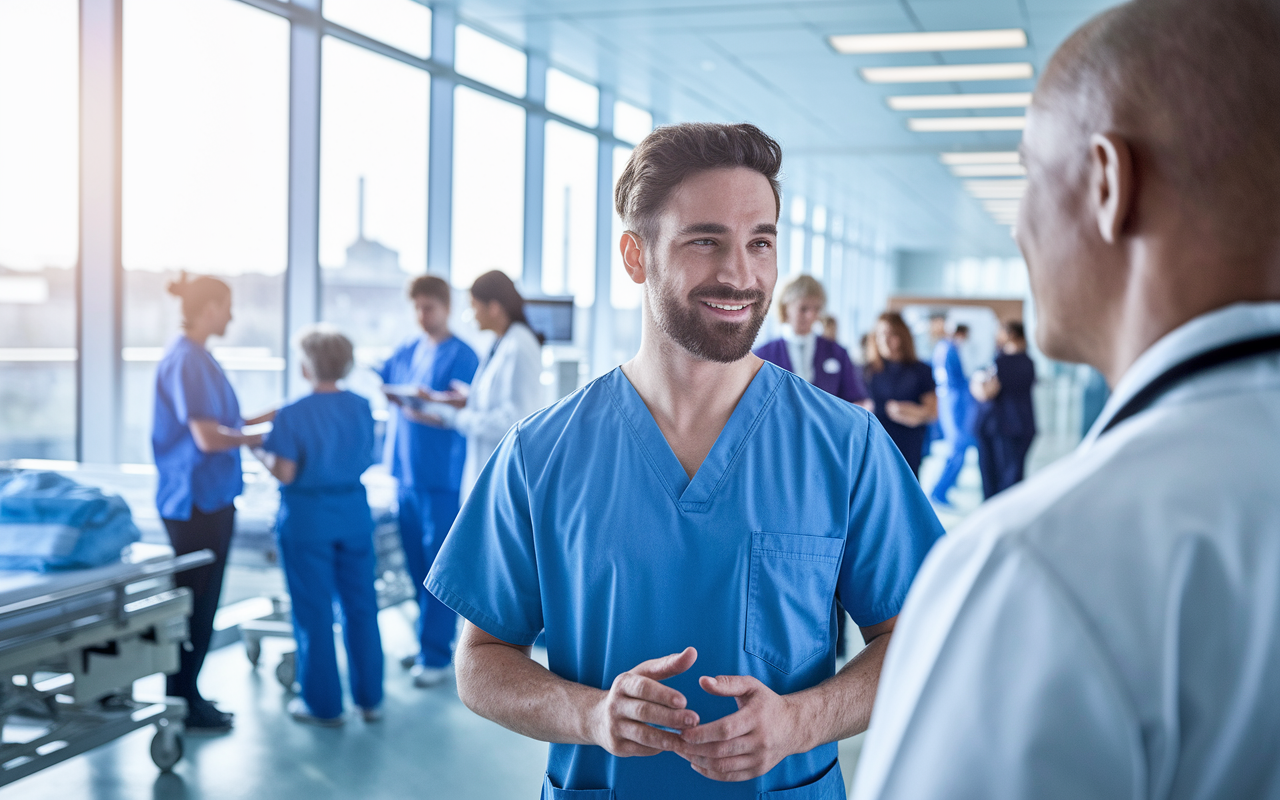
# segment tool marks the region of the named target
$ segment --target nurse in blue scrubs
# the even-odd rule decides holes
[[[467,449],[466,440],[458,432],[440,427],[440,420],[415,408],[416,401],[406,401],[401,395],[388,393],[388,399],[396,407],[387,436],[385,458],[399,484],[399,525],[408,571],[417,588],[420,612],[418,626],[419,652],[405,658],[401,663],[412,670],[414,684],[421,688],[437,685],[448,677],[458,616],[424,589],[423,582],[458,512],[460,492]],[[419,386],[420,399],[427,400],[436,392],[448,392],[455,381],[470,385],[480,360],[472,349],[449,331],[450,288],[446,280],[426,274],[411,281],[409,293],[422,334],[401,345],[384,364],[378,374],[386,386]]]
[[[335,600],[340,608],[352,696],[365,721],[378,721],[383,694],[383,652],[378,624],[372,516],[360,476],[375,461],[374,424],[368,400],[337,386],[352,368],[354,351],[349,339],[332,328],[318,326],[302,334],[299,340],[303,375],[313,386],[314,393],[281,407],[258,455],[281,483],[281,504],[276,528],[283,567],[291,599],[301,695],[292,699],[287,709],[297,721],[332,727],[343,724],[343,700],[333,636]]]
[[[215,555],[214,563],[175,575],[176,584],[190,589],[193,597],[189,643],[180,651],[180,670],[167,679],[167,694],[188,700],[187,730],[220,733],[229,730],[233,718],[202,697],[196,682],[209,646],[234,525],[234,500],[243,489],[240,447],[261,444],[261,436],[241,434],[240,427],[270,420],[274,412],[249,420],[242,419],[238,400],[222,368],[205,347],[210,336],[223,336],[231,319],[231,290],[225,282],[206,276],[190,278],[184,273],[180,280],[169,284],[168,291],[182,300],[182,334],[171,342],[157,368],[152,443],[158,475],[157,507],[177,555],[209,548]]]
[[[752,125],[685,124],[659,128],[636,148],[618,182],[616,208],[627,227],[619,246],[628,277],[645,288],[641,347],[634,359],[514,426],[485,466],[428,578],[428,588],[468,620],[459,646],[458,695],[472,710],[526,735],[551,742],[542,798],[650,798],[844,800],[836,741],[865,729],[885,648],[909,585],[942,528],[916,481],[873,415],[750,353],[776,283],[779,145]],[[835,649],[837,600],[861,627],[868,646],[837,674]],[[529,657],[538,633],[545,633],[547,667]]]
[[[918,476],[929,425],[937,418],[936,384],[930,366],[918,360],[910,330],[901,316],[894,312],[886,312],[879,317],[873,332],[876,360],[865,367],[864,376],[873,401],[875,415],[901,452],[912,472]]]

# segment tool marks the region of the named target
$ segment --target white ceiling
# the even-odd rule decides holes
[[[907,113],[889,110],[885,98],[891,95],[1031,91],[1035,80],[931,84],[871,85],[856,73],[861,67],[1030,61],[1038,74],[1053,51],[1074,29],[1115,0],[794,0],[790,2],[733,0],[458,0],[459,17],[524,47],[547,54],[552,63],[595,82],[615,87],[620,97],[653,110],[659,121],[752,121],[783,142],[786,190],[881,229],[891,248],[935,251],[956,256],[1009,256],[1017,253],[1007,228],[997,224],[938,160],[941,151],[1013,149],[1019,140],[1018,132],[962,133],[916,133],[906,129],[908,116],[984,116],[1021,113],[1018,109]],[[1023,28],[1029,41],[1027,49],[939,53],[839,55],[825,39],[833,34],[992,29]]]

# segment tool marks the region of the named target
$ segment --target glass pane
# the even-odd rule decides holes
[[[815,277],[820,279],[824,277],[826,245],[826,238],[822,235],[815,235],[812,240],[811,274]]]
[[[599,120],[599,88],[571,76],[554,68],[547,70],[546,105],[550,111],[588,126],[595,127]]]
[[[803,270],[806,240],[806,233],[803,228],[797,227],[793,227],[791,233],[789,252],[789,274],[793,275],[800,274]]]
[[[595,288],[596,209],[598,142],[596,136],[549,120],[546,124],[545,150],[542,290],[549,295],[574,295],[577,305],[588,306],[594,302]]]
[[[825,233],[827,222],[827,210],[825,206],[815,205],[812,214],[812,227],[815,233]]]
[[[403,293],[409,276],[426,272],[427,163],[430,78],[426,72],[327,36],[322,43],[322,93],[320,191],[320,245],[322,318],[340,326],[356,345],[357,365],[374,365],[388,358],[394,346],[414,332],[415,325]],[[386,402],[371,371],[357,368],[348,380],[352,389],[369,397],[381,409]]]
[[[806,215],[806,203],[803,197],[797,196],[792,198],[790,214],[790,220],[793,225],[801,226],[804,224]]]
[[[463,25],[456,27],[455,68],[458,73],[489,85],[515,97],[524,97],[527,89],[527,56],[521,51]]]
[[[284,345],[283,294],[287,252],[287,196],[289,23],[280,17],[231,0],[126,0],[124,9],[123,212],[125,410],[122,461],[149,462],[154,370],[166,344],[180,331],[180,305],[165,289],[180,271],[219,275],[231,285],[235,317],[224,338],[212,340],[210,348],[226,369],[245,413],[250,416],[279,401],[283,394]]]
[[[653,119],[650,113],[623,101],[616,101],[614,109],[614,121],[613,132],[619,139],[636,145],[653,130]]]
[[[611,247],[612,273],[610,285],[610,298],[611,306],[616,309],[639,309],[643,295],[643,286],[634,283],[624,269],[619,243],[625,227],[615,211],[613,215],[613,231]],[[633,151],[629,148],[615,147],[613,157],[613,175],[612,186],[616,188],[617,182]]]
[[[451,279],[455,287],[468,289],[478,275],[493,269],[500,269],[518,282],[523,272],[523,229],[525,112],[523,108],[459,85],[455,90],[455,116],[453,178],[452,258]]]
[[[332,22],[385,43],[405,52],[425,59],[430,56],[432,10],[414,0],[323,0],[323,15]]]
[[[77,310],[75,269],[78,256],[79,192],[79,21],[77,0],[0,3],[0,195],[0,458],[74,459],[76,455]]]

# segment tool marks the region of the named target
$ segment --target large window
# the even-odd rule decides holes
[[[420,58],[429,58],[431,51],[431,10],[415,0],[323,0],[323,15],[332,22],[390,45]]]
[[[455,69],[461,74],[498,89],[514,97],[525,97],[527,85],[527,56],[522,52],[464,25],[456,27],[455,50]]]
[[[455,288],[469,288],[477,276],[493,269],[501,269],[517,282],[523,275],[524,147],[525,113],[523,108],[459,85],[455,90],[452,231],[452,281]]]
[[[225,337],[210,341],[211,350],[227,370],[246,415],[277,403],[283,395],[283,274],[287,264],[288,88],[289,29],[287,20],[232,0],[126,0],[124,8],[123,167],[124,359],[125,363],[123,461],[149,461],[154,369],[164,347],[180,330],[179,304],[164,288],[183,271],[219,275],[232,286],[234,318]]]
[[[76,376],[77,340],[75,267],[78,247],[79,37],[77,0],[0,3],[0,459],[20,457],[74,459],[76,446]]]
[[[322,318],[339,326],[356,344],[359,367],[383,361],[398,343],[416,330],[403,290],[410,275],[426,272],[428,116],[430,81],[426,72],[330,37],[323,41],[320,200],[320,245]],[[370,396],[377,405],[384,402],[371,372],[358,368],[351,376],[352,388]]]
[[[610,246],[611,262],[610,302],[613,309],[638,309],[641,305],[643,294],[643,287],[633,282],[625,270],[619,245],[625,227],[615,210],[613,214],[612,239]],[[613,153],[613,168],[612,185],[616,190],[617,183],[631,156],[633,149],[615,146]]]
[[[554,121],[547,121],[545,136],[545,171],[544,175],[542,289],[548,295],[573,295],[578,306],[590,306],[595,298],[596,216],[598,139],[593,135]]]

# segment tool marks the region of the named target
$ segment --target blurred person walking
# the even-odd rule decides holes
[[[966,454],[969,448],[974,445],[971,414],[974,403],[958,350],[968,341],[969,327],[960,323],[948,336],[945,315],[931,318],[932,333],[937,341],[932,357],[932,366],[939,399],[939,420],[944,438],[950,446],[950,453],[939,478],[930,494],[930,499],[940,506],[951,507],[946,495],[954,485],[963,467]]]

